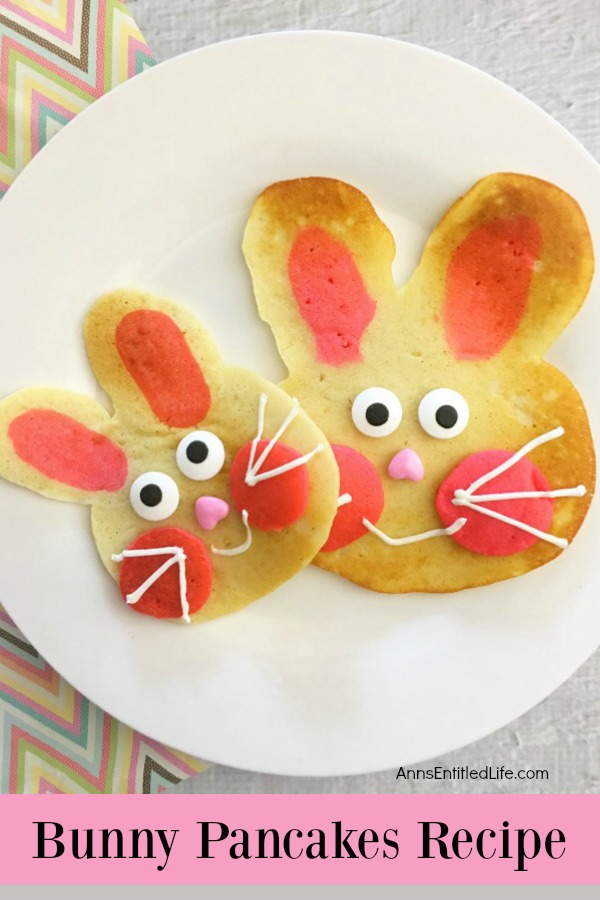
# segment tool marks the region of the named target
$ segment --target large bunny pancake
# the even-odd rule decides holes
[[[272,185],[257,200],[246,228],[244,248],[260,313],[272,328],[290,375],[282,386],[299,399],[332,443],[341,474],[338,515],[316,563],[367,587],[386,592],[453,591],[517,576],[556,558],[576,533],[588,509],[594,487],[595,459],[586,412],[577,391],[566,376],[541,357],[578,310],[587,293],[593,273],[593,251],[586,223],[576,201],[555,186],[531,177],[499,173],[483,179],[449,209],[428,240],[420,264],[407,285],[398,291],[390,273],[396,249],[391,235],[363,193],[341,181],[310,177]]]
[[[130,291],[120,291],[102,297],[89,313],[84,329],[91,367],[115,405],[112,417],[99,403],[66,390],[39,387],[18,392],[0,403],[0,475],[54,499],[91,504],[93,536],[103,563],[119,584],[122,595],[135,611],[157,617],[201,621],[235,611],[275,588],[310,562],[327,537],[337,507],[339,470],[322,434],[285,392],[248,371],[223,365],[212,342],[196,318],[180,306]]]

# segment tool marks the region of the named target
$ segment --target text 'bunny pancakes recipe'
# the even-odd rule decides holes
[[[451,206],[428,239],[418,266],[408,283],[399,290],[392,278],[395,242],[366,196],[353,186],[328,178],[303,178],[271,185],[256,200],[245,231],[244,248],[261,317],[270,325],[290,375],[281,387],[298,398],[331,443],[340,471],[339,511],[316,563],[361,585],[383,592],[454,591],[518,576],[556,558],[575,536],[589,508],[595,484],[595,455],[584,402],[566,375],[542,359],[544,354],[579,309],[589,291],[594,265],[591,236],[576,200],[552,184],[525,175],[495,174],[483,179]]]
[[[235,611],[271,591],[309,564],[327,537],[338,504],[338,470],[326,439],[293,399],[277,387],[245,369],[224,365],[209,335],[194,315],[175,303],[125,289],[105,295],[94,305],[85,322],[86,345],[91,368],[113,402],[113,416],[98,402],[68,390],[40,386],[18,392],[0,402],[0,476],[51,498],[90,505],[93,537],[102,562],[118,583],[123,600],[135,611],[155,617],[199,622]]]

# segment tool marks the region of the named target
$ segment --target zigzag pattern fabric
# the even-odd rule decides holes
[[[167,748],[125,726],[89,702],[39,656],[0,605],[0,793],[158,793],[205,768],[201,761]],[[153,57],[125,4],[114,0],[0,0],[0,197],[8,190],[15,177],[41,148],[80,111],[117,84],[153,65]]]
[[[79,112],[111,88],[153,64],[152,56],[125,3],[114,0],[0,0],[0,197],[4,194],[16,176],[49,139]]]

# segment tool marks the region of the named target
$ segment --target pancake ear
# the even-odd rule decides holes
[[[213,342],[193,315],[175,303],[148,297],[137,291],[123,290],[104,295],[93,307],[86,320],[84,331],[88,356],[95,375],[110,396],[120,418],[173,428],[194,427],[205,418],[211,406],[211,395],[222,364]]]
[[[542,243],[541,229],[535,219],[520,215],[495,219],[474,228],[454,251],[448,265],[443,312],[443,318],[446,337],[454,356],[459,359],[488,359],[499,353],[515,334],[525,314],[535,268],[539,260]]]
[[[202,421],[208,412],[211,400],[209,389],[199,365],[190,350],[183,333],[172,319],[161,310],[137,309],[126,314],[118,323],[115,334],[115,346],[121,361],[143,395],[158,420],[166,425],[179,428],[190,427]]]
[[[504,352],[528,356],[541,355],[558,336],[579,309],[588,292],[594,268],[593,250],[589,231],[581,210],[573,198],[552,184],[528,176],[498,173],[483,179],[451,207],[432,234],[417,272],[429,269],[430,283],[443,286],[442,291],[430,292],[429,301],[443,326],[446,342],[455,358],[465,360],[485,360]]]
[[[126,483],[128,468],[125,452],[105,433],[111,429],[108,413],[99,404],[85,397],[65,390],[40,388],[21,391],[0,402],[0,476],[49,497],[80,503],[93,503],[102,493],[115,493]]]
[[[272,328],[282,357],[290,371],[305,367],[309,359],[319,366],[339,367],[362,361],[362,339],[377,313],[376,298],[389,295],[392,288],[391,267],[395,252],[394,240],[366,197],[350,185],[328,178],[304,178],[275,184],[266,189],[255,202],[246,227],[243,249],[251,273],[260,315]]]
[[[374,316],[376,305],[366,290],[358,268],[348,247],[324,229],[316,226],[310,226],[299,230],[290,249],[287,272],[291,290],[301,316],[313,334],[317,359],[331,366],[339,366],[361,360],[360,343],[365,330]]]

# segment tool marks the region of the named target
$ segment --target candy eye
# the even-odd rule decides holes
[[[143,519],[151,521],[159,521],[167,518],[175,512],[179,504],[179,492],[176,482],[169,476],[160,472],[149,472],[140,476],[133,482],[130,492],[130,500],[133,510]]]
[[[196,431],[189,434],[180,441],[176,453],[176,462],[181,473],[192,480],[201,481],[207,480],[215,476],[222,469],[225,459],[225,450],[222,442],[216,435],[208,431]]]
[[[452,438],[460,434],[466,427],[469,421],[469,407],[462,395],[452,389],[444,388],[438,388],[426,394],[419,404],[418,416],[421,427],[432,437],[444,439]]]
[[[371,437],[385,437],[391,434],[400,424],[402,417],[402,407],[399,399],[392,391],[381,387],[374,387],[362,391],[355,399],[352,406],[352,415],[353,423],[360,432]]]

